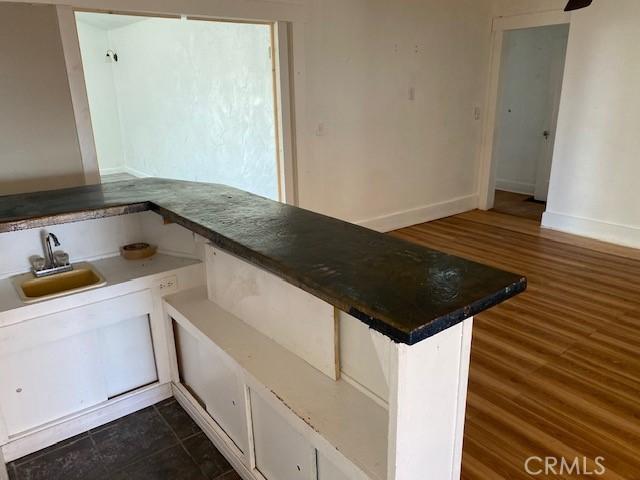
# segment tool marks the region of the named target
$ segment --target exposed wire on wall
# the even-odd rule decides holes
[[[116,62],[118,61],[118,57],[117,53],[110,49],[108,49],[106,53],[106,57],[109,59],[111,59]]]

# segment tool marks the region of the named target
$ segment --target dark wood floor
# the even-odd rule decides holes
[[[539,223],[546,208],[545,203],[535,201],[531,195],[527,195],[499,190],[496,190],[493,211],[514,216],[535,220]]]
[[[174,399],[169,399],[105,425],[76,436],[45,449],[7,464],[10,479],[17,480],[241,480],[218,450]]]
[[[538,478],[569,478],[640,479],[640,251],[540,229],[537,221],[491,212],[475,211],[397,231],[394,235],[453,254],[526,275],[530,285],[525,293],[476,317],[473,336],[469,390],[463,452],[463,480],[486,480]],[[604,457],[605,474],[601,476],[553,475],[528,476],[523,463],[531,456],[565,457],[569,461],[587,456],[587,466],[595,470],[594,458]]]

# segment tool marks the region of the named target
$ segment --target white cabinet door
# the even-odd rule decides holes
[[[248,440],[246,410],[244,396],[244,387],[232,362],[213,344],[199,335],[192,335],[191,331],[173,320],[176,351],[181,382],[186,386],[240,451],[245,454],[248,450]]]
[[[101,361],[96,331],[86,332],[49,343],[41,344],[0,356],[0,363],[2,371],[0,375],[0,401],[7,428],[9,434],[15,434],[94,405],[107,400],[107,393],[102,375]]]
[[[231,362],[213,346],[202,343],[200,347],[200,353],[203,385],[202,398],[206,406],[206,410],[242,452],[246,453],[248,449],[247,422],[244,394],[244,388]]]
[[[103,368],[105,379],[107,383],[107,395],[111,398],[154,382],[158,380],[148,315],[139,315],[105,327],[99,330],[99,348],[102,353]]]
[[[172,320],[173,325],[174,337],[180,382],[185,385],[194,397],[204,406],[204,402],[202,398],[204,390],[204,383],[200,363],[199,340],[176,321]]]
[[[0,407],[10,436],[85,409],[105,401],[110,397],[155,380],[155,367],[147,317],[152,308],[151,293],[147,290],[28,320],[0,329]]]
[[[275,411],[256,393],[251,392],[251,408],[256,460],[256,467],[267,480],[315,480],[315,450],[308,441],[281,416]]]
[[[317,460],[318,480],[350,480],[349,476],[340,470],[338,468],[335,464],[328,459],[319,451],[317,453]]]

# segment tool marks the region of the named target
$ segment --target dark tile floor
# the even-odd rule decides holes
[[[10,479],[19,480],[122,480],[241,480],[227,461],[175,400],[171,398],[103,426],[99,427],[7,464]]]

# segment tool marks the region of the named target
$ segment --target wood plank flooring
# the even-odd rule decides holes
[[[638,251],[540,229],[536,221],[492,212],[475,211],[395,231],[392,235],[473,260],[526,275],[530,285],[525,293],[475,317],[463,458],[463,480],[558,478],[640,479],[640,256]],[[595,458],[604,457],[605,474],[600,476],[567,474],[531,476],[525,472],[524,463],[529,456],[566,458],[568,462],[585,457],[589,470],[596,469]],[[542,464],[534,460],[530,466],[537,471]]]
[[[546,208],[546,204],[542,202],[537,202],[532,200],[530,195],[520,194],[506,191],[496,190],[493,211],[518,217],[528,218],[536,221],[539,223]]]

